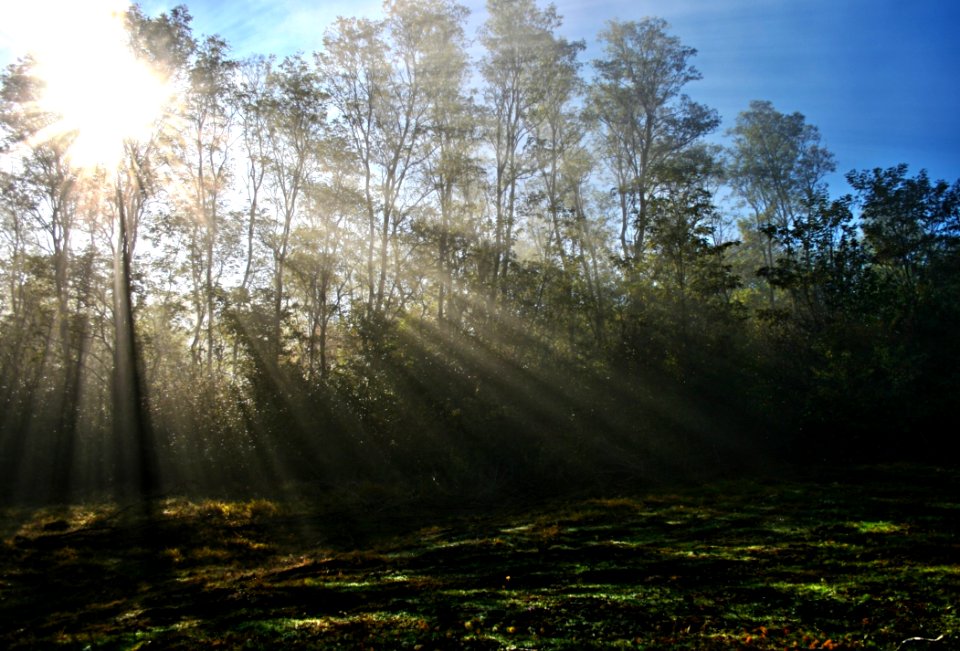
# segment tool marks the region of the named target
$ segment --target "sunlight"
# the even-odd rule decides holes
[[[137,60],[130,49],[123,19],[130,4],[123,0],[99,0],[81,3],[49,1],[19,4],[4,9],[2,18],[8,30],[17,29],[17,39],[35,60],[35,74],[45,85],[38,108],[59,116],[58,120],[37,134],[36,141],[43,141],[75,133],[69,152],[73,166],[82,169],[115,167],[122,159],[125,140],[148,138],[172,93],[169,84],[162,80],[145,62]]]

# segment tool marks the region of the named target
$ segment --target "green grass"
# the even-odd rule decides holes
[[[960,475],[930,468],[877,468],[808,481],[743,481],[563,503],[495,507],[374,501],[335,508],[329,502],[234,502],[166,500],[151,520],[107,504],[3,512],[0,559],[0,647],[103,649],[283,648],[664,649],[896,648],[904,638],[944,636],[945,649],[960,643]]]

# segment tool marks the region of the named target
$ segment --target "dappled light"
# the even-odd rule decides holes
[[[19,649],[54,641],[69,644],[91,639],[106,645],[148,644],[175,648],[280,644],[288,648],[333,648],[360,644],[399,649],[419,644],[479,648],[597,648],[617,645],[663,648],[891,648],[906,637],[957,629],[956,591],[960,573],[953,556],[958,508],[930,505],[933,495],[959,496],[960,478],[946,472],[917,483],[915,467],[858,471],[856,487],[825,474],[813,483],[735,481],[712,487],[650,492],[641,496],[515,506],[513,513],[459,515],[437,502],[429,512],[407,505],[402,515],[374,500],[287,503],[171,500],[164,502],[152,533],[158,553],[148,564],[135,560],[147,551],[133,549],[119,565],[111,560],[111,547],[127,539],[144,523],[108,504],[64,511],[4,513],[8,612],[31,614],[31,598],[55,598],[49,618],[35,621],[16,619],[28,627],[2,633],[1,640]],[[108,592],[93,596],[83,577],[103,571],[110,579]],[[23,589],[45,575],[39,595]],[[891,520],[875,524],[878,513]]]

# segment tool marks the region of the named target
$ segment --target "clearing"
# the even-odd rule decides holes
[[[136,509],[107,504],[0,511],[0,647],[14,649],[375,648],[434,649],[751,648],[897,649],[907,637],[942,638],[926,648],[948,650],[960,641],[960,472],[935,468],[883,467],[800,480],[743,480],[699,486],[661,487],[609,497],[547,502],[476,503],[398,499],[370,488],[366,494],[339,498],[236,501],[168,499],[158,503],[149,521]]]

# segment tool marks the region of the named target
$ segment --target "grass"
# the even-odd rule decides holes
[[[800,481],[742,481],[577,501],[490,507],[376,500],[346,508],[323,502],[164,500],[152,519],[109,504],[2,512],[0,562],[0,647],[15,649],[267,648],[542,649],[896,649],[905,638],[945,636],[937,649],[960,644],[960,474],[954,471],[889,467]]]

